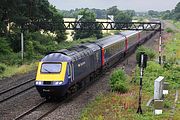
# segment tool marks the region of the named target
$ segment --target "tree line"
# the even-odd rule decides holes
[[[114,15],[115,19],[115,21],[131,21],[133,16],[135,16],[135,11],[133,10],[120,10],[116,7],[118,6],[113,6],[107,9],[100,9],[92,8],[94,9],[84,8],[87,10],[93,13],[94,13],[96,19],[108,19],[108,15]],[[69,18],[77,18],[77,17],[83,9],[82,7],[81,9],[75,8],[77,9],[65,10],[58,10],[64,17]]]
[[[180,2],[178,3],[177,4],[173,10],[168,10],[160,12],[152,10],[150,10],[148,11],[148,15],[154,18],[155,18],[170,19],[178,21],[180,21]]]

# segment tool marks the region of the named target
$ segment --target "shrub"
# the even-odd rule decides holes
[[[119,69],[117,70],[115,70],[112,74],[110,78],[110,84],[112,91],[117,91],[123,93],[127,92],[128,90],[127,80],[127,76],[123,70]]]
[[[169,33],[174,33],[174,31],[170,28],[166,28],[166,32]]]
[[[2,74],[6,69],[6,65],[4,64],[0,64],[0,74]]]
[[[137,49],[136,54],[136,59],[138,62],[140,55],[140,53],[143,52],[146,54],[147,54],[149,60],[153,60],[156,56],[156,52],[153,50],[149,48],[143,47],[145,46],[141,46]]]

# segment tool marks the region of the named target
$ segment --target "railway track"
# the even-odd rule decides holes
[[[41,102],[35,106],[31,108],[25,112],[16,117],[14,120],[19,120],[28,115],[42,106],[48,101],[45,100]]]
[[[54,100],[56,101],[50,100],[45,100],[45,99],[41,102],[35,106],[26,111],[18,116],[14,119],[12,120],[25,120],[27,119],[40,120],[44,118],[48,115],[54,111],[59,107],[64,104],[68,101],[72,99],[73,98],[74,98],[80,94],[80,92],[81,92],[85,89],[87,88],[85,87],[78,90],[78,91],[72,94],[67,95],[69,96],[64,97],[59,100]]]
[[[33,83],[35,79],[30,79],[22,83],[15,86],[9,88],[0,92],[0,103],[1,103],[10,99],[24,92],[33,88],[34,87]],[[30,84],[32,85],[27,85]],[[23,88],[24,86],[24,90]]]

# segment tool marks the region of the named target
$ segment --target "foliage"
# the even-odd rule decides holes
[[[114,119],[118,119],[122,118],[121,114],[124,113],[125,113],[129,110],[128,109],[134,108],[136,104],[135,97],[136,96],[131,96],[131,95],[127,93],[128,94],[122,94],[122,96],[119,94],[115,93],[111,93],[111,94],[100,95],[96,97],[94,101],[89,104],[88,105],[83,111],[81,115],[81,120],[91,120],[101,118],[102,120],[106,119],[109,120]]]
[[[174,31],[170,28],[168,26],[168,29],[167,27],[165,31],[168,33],[174,33]]]
[[[127,92],[128,91],[127,78],[127,77],[124,71],[120,69],[116,70],[112,73],[112,74],[110,78],[110,84],[112,91],[117,91],[123,93]]]
[[[0,38],[0,42],[1,40],[0,45],[0,55],[1,63],[3,63],[7,65],[17,64],[21,64],[19,63],[21,62],[18,56],[18,54],[12,52],[14,51],[12,50],[8,41],[6,38]]]
[[[104,35],[102,35],[102,31],[98,30],[99,31],[91,31],[93,30],[87,31],[83,31],[75,30],[74,39],[78,39],[83,38],[94,37],[92,36],[99,38],[100,38]],[[82,9],[79,13],[79,15],[83,15],[83,17],[78,21],[85,22],[95,22],[96,21],[95,14],[87,9]],[[87,27],[92,27],[90,25],[88,26],[84,24],[82,24],[83,27],[83,25]],[[100,28],[102,26],[98,25],[96,25]]]
[[[7,67],[5,64],[5,69],[3,73],[0,73],[0,81],[2,78],[9,77],[10,77],[17,74],[21,74],[29,72],[36,69],[34,68],[37,68],[37,63],[32,63],[30,64],[25,64],[21,66],[14,65],[10,66],[8,65]]]
[[[136,51],[136,59],[138,62],[140,55],[140,53],[143,52],[146,54],[147,54],[149,60],[153,60],[156,56],[156,55],[155,51],[149,48],[143,47],[145,46],[140,46]]]
[[[155,18],[159,16],[159,12],[158,11],[150,10],[148,11],[148,15]]]
[[[116,13],[115,20],[117,22],[131,22],[132,21],[132,17],[129,15],[121,11],[120,12],[119,11],[117,15]]]
[[[164,50],[166,54],[166,64],[164,65],[180,64],[180,46],[179,48],[180,44],[180,39],[179,41],[180,37],[180,34],[179,33],[175,33],[177,34],[174,34],[174,36],[171,41],[170,41],[165,45],[165,49]]]
[[[60,22],[63,22],[63,18],[61,14],[59,14],[59,13],[55,7],[49,4],[48,0],[15,0],[16,1],[8,0],[1,0],[0,3],[0,36],[1,34],[0,43],[0,56],[1,62],[7,65],[18,65],[22,63],[20,56],[21,46],[21,41],[20,36],[21,30],[25,29],[22,29],[27,27],[26,25],[28,25],[28,31],[27,30],[23,31],[24,35],[25,54],[25,58],[24,62],[38,59],[43,55],[50,51],[55,50],[60,42],[65,40],[66,36],[65,31],[59,31],[60,27],[65,27],[60,24]],[[44,24],[48,22],[53,22],[50,26],[46,24]],[[54,37],[53,37],[47,34],[50,33],[50,32],[54,34]],[[40,35],[40,30],[41,32],[43,31],[45,33],[41,34]],[[54,27],[54,23],[56,23],[56,27]]]
[[[36,0],[32,1],[28,0],[18,0],[14,1],[8,0],[1,0],[0,8],[1,14],[0,13],[1,22],[4,26],[1,27],[1,29],[0,33],[3,34],[8,34],[7,26],[8,24],[13,22],[13,26],[17,27],[15,28],[20,28],[20,27],[25,25],[25,24],[29,23],[30,27],[29,29],[31,30],[35,30],[35,31],[39,30],[43,28],[45,30],[49,30],[49,28],[45,28],[45,27],[41,25],[42,26],[37,27],[34,29],[33,27],[37,25],[35,22],[44,22],[49,21],[47,22],[58,20],[58,21],[62,21],[62,16],[58,15],[58,14],[55,8],[51,6],[50,5],[48,1],[49,0]],[[51,31],[54,31],[52,28]],[[10,3],[12,4],[9,4]]]
[[[43,34],[42,34],[39,32],[35,32],[31,33],[28,33],[25,38],[27,41],[26,40],[25,45],[26,53],[31,55],[32,57],[33,55],[34,54],[39,55],[43,55],[49,53],[47,52],[54,51],[57,47],[56,48],[57,44],[57,43],[54,37],[52,36],[47,35]]]
[[[94,13],[96,17],[96,19],[107,19],[107,15],[115,15],[113,16],[117,19],[115,20],[121,22],[121,21],[126,22],[131,21],[133,16],[135,16],[135,11],[133,10],[125,10],[121,11],[116,7],[118,6],[113,6],[109,8],[105,10],[106,9],[98,9],[92,8],[94,9],[85,8],[89,11]],[[69,18],[76,18],[79,14],[79,12],[83,10],[82,8],[80,9],[76,8],[78,9],[73,9],[75,10],[72,9],[68,11],[66,10],[62,10],[60,11],[59,9],[59,11],[64,17]],[[129,21],[126,21],[127,20]]]
[[[2,74],[6,69],[6,65],[4,64],[0,64],[0,74]]]
[[[180,1],[176,6],[174,10],[174,19],[178,21],[180,20]]]
[[[170,11],[170,10],[163,11],[159,12],[158,11],[150,10],[148,12],[148,16],[155,18],[169,19],[173,19],[177,21],[179,21],[180,19],[180,2],[178,3],[177,4],[174,9]]]
[[[79,13],[83,8],[79,9],[77,8],[73,10],[74,9],[72,9],[68,11],[69,10],[59,10],[60,13],[66,18],[76,18],[77,17]],[[97,9],[95,8],[91,9],[87,8],[88,10],[94,13],[95,13],[97,19],[106,19],[107,18],[107,14],[105,13],[108,12],[104,9]]]
[[[0,56],[7,54],[11,54],[12,50],[10,47],[10,46],[6,38],[0,38],[0,42],[1,40],[0,45]]]
[[[113,15],[114,17],[114,21],[119,22],[131,22],[132,20],[132,18],[135,14],[136,13],[132,10],[121,11],[116,7],[118,6],[113,6],[108,9],[107,10],[107,14],[109,15]]]
[[[119,8],[118,10],[117,6],[113,6],[107,9],[107,14],[110,15],[116,16],[119,12]]]

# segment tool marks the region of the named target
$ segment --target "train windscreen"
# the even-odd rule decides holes
[[[60,73],[61,71],[62,66],[61,63],[43,63],[41,67],[41,73]]]

